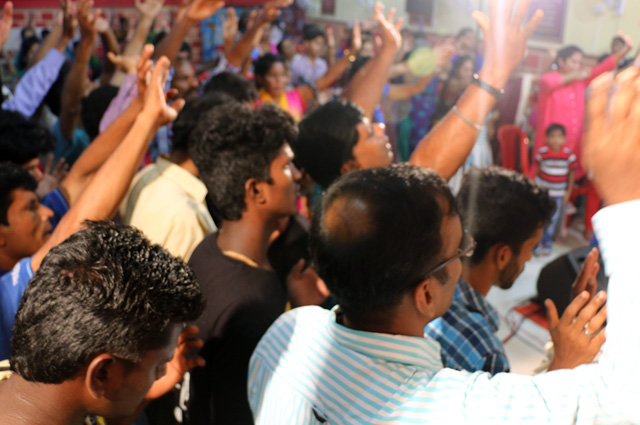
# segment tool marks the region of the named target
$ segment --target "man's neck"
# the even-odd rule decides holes
[[[486,296],[493,285],[495,278],[494,274],[490,267],[483,262],[476,264],[463,263],[462,278],[466,281],[477,291],[484,296]]]
[[[312,55],[310,52],[306,52],[305,54],[308,59],[309,59],[313,64],[317,58],[317,57]]]
[[[218,232],[217,240],[217,244],[221,251],[231,251],[246,257],[256,263],[261,268],[272,270],[268,260],[267,255],[271,234],[277,229],[277,220],[271,220],[265,221],[249,217],[246,212],[241,219],[236,221],[223,221],[222,225]]]
[[[197,168],[187,152],[179,151],[175,151],[170,154],[169,160],[187,171],[196,177],[199,177],[199,173]]]
[[[4,425],[82,425],[88,412],[81,408],[71,388],[63,388],[71,386],[75,385],[69,382],[57,385],[51,384],[40,384],[27,381],[15,373],[10,379],[0,384],[0,422]]]
[[[342,315],[342,325],[353,330],[368,332],[419,337],[424,337],[424,329],[430,320],[426,320],[417,316],[414,309],[411,306],[411,299],[405,296],[401,305],[394,309],[393,313],[375,316],[360,319],[347,317],[346,313]]]
[[[17,260],[14,258],[8,255],[4,252],[0,250],[0,271],[10,271],[16,265],[19,260]]]

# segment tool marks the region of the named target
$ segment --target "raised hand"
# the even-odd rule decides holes
[[[134,0],[135,7],[142,16],[150,18],[155,18],[162,8],[163,4],[164,4],[164,0],[146,0],[143,4],[142,0]]]
[[[404,19],[400,18],[394,24],[393,20],[396,12],[396,8],[391,8],[386,18],[384,15],[384,6],[380,3],[376,3],[374,10],[374,15],[382,32],[381,36],[382,38],[383,48],[393,48],[396,53],[401,49],[402,43],[402,39],[400,31]]]
[[[637,199],[640,199],[640,185],[636,184],[640,181],[640,120],[640,70],[634,66],[623,71],[614,78],[611,74],[604,74],[595,79],[590,86],[590,97],[587,105],[588,125],[583,153],[583,162],[586,169],[593,173],[593,180],[599,192],[609,205]]]
[[[351,54],[357,55],[360,51],[362,47],[362,39],[361,26],[359,21],[355,19],[353,26],[350,43],[349,49]]]
[[[580,294],[585,291],[588,293],[590,298],[594,296],[597,288],[597,276],[600,266],[598,262],[599,252],[597,248],[593,248],[586,258],[571,288],[572,299],[576,297]]]
[[[239,20],[235,11],[234,7],[228,7],[226,10],[226,18],[223,18],[222,28],[223,38],[225,41],[233,42],[238,32],[238,28]]]
[[[273,0],[266,3],[265,4],[259,15],[259,21],[262,23],[268,23],[272,22],[279,17],[281,13],[280,9],[287,7],[293,4],[293,0]]]
[[[102,34],[106,33],[110,29],[108,21],[104,18],[100,16],[96,18],[95,28],[97,32],[97,33]]]
[[[455,48],[452,43],[448,42],[435,47],[434,51],[436,58],[436,67],[440,68],[444,67],[451,62],[451,58],[452,59],[456,52]]]
[[[184,99],[175,100],[170,106],[167,103],[167,96],[164,90],[170,67],[170,61],[163,55],[152,68],[151,78],[144,96],[144,105],[142,113],[152,116],[158,127],[168,124],[176,119],[179,112],[185,104]]]
[[[194,0],[187,6],[186,13],[186,17],[193,21],[201,21],[208,18],[213,15],[221,8],[225,5],[224,1],[212,0]]]
[[[94,4],[93,0],[80,0],[78,4],[78,10],[77,17],[82,41],[93,44],[95,40],[98,31],[97,27],[98,19],[100,16],[100,8],[93,12],[91,10]]]
[[[297,307],[307,305],[320,305],[327,299],[330,293],[322,279],[317,274],[314,268],[310,266],[304,269],[305,264],[305,260],[301,259],[291,270],[287,278],[287,290],[292,306]]]
[[[108,52],[107,55],[108,58],[119,70],[128,74],[137,74],[137,65],[139,58],[114,54],[113,52]]]
[[[203,345],[203,340],[196,337],[199,330],[195,325],[189,325],[183,330],[178,339],[178,343],[174,352],[174,355],[171,361],[167,363],[165,375],[159,379],[155,381],[145,397],[146,400],[156,399],[162,396],[175,387],[176,384],[182,380],[184,374],[195,367],[201,367],[205,365],[205,360],[199,356],[189,356],[190,352],[196,348],[201,348]]]
[[[558,314],[554,304],[551,300],[546,300],[544,304],[547,308],[549,329],[554,345],[554,359],[551,364],[549,370],[568,369],[592,362],[605,341],[604,323],[606,319],[606,306],[602,307],[607,297],[605,292],[600,292],[589,301],[589,294],[585,291],[573,300],[565,310],[561,318],[558,318]]]
[[[54,167],[53,162],[54,157],[51,152],[47,157],[44,167],[43,179],[38,182],[36,193],[40,199],[58,187],[60,183],[66,176],[69,168],[64,159],[62,157]]]
[[[68,41],[72,39],[75,35],[78,26],[78,22],[74,12],[74,8],[69,0],[64,0],[60,2],[63,14],[63,18],[62,27],[63,29],[62,38]]]
[[[483,31],[485,43],[485,61],[481,73],[481,78],[495,87],[503,88],[512,72],[522,61],[528,40],[535,30],[542,19],[543,11],[538,9],[527,24],[523,26],[531,0],[520,0],[514,12],[515,0],[490,0],[490,19],[480,11],[474,11],[472,15]]]
[[[13,3],[9,1],[4,4],[2,19],[1,17],[0,22],[0,49],[6,41],[9,35],[12,26],[13,18]]]

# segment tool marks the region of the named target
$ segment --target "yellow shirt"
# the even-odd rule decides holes
[[[196,177],[184,169],[164,158],[158,158],[155,164],[149,165],[139,172],[134,179],[127,195],[120,207],[120,213],[123,223],[137,227],[154,243],[161,245],[174,255],[187,262],[193,251],[206,235],[216,230],[215,224],[206,206],[205,199],[207,192],[206,186]]]

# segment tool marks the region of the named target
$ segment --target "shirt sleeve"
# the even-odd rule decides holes
[[[11,338],[16,315],[23,295],[30,279],[33,275],[33,271],[31,265],[31,257],[26,257],[19,261],[12,270],[3,275],[0,279],[0,359],[8,359],[11,353]]]
[[[612,54],[603,61],[592,68],[590,76],[586,80],[587,85],[594,79],[600,75],[606,72],[611,71],[615,69],[617,65],[615,58],[615,55]]]
[[[25,74],[17,84],[13,98],[2,103],[2,109],[22,113],[26,118],[30,118],[36,111],[51,87],[58,77],[60,70],[65,61],[65,56],[56,49],[52,49],[44,58],[30,69]]]
[[[137,88],[136,84],[138,76],[128,73],[116,96],[111,102],[107,110],[101,119],[99,129],[101,133],[128,107],[132,100],[137,94]]]
[[[539,89],[540,95],[548,95],[552,91],[562,86],[562,75],[557,72],[551,72],[543,75],[540,79],[539,85]]]

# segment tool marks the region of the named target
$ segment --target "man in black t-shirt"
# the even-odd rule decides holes
[[[192,425],[229,424],[254,424],[247,398],[247,375],[249,358],[262,335],[284,310],[288,297],[287,286],[291,288],[292,280],[315,283],[316,274],[309,270],[301,274],[302,262],[295,266],[287,285],[280,279],[267,258],[267,252],[274,233],[283,228],[289,217],[297,212],[296,204],[299,194],[300,173],[293,164],[293,153],[289,145],[297,137],[297,128],[292,118],[276,106],[266,105],[253,112],[247,105],[231,104],[207,113],[196,128],[194,136],[199,139],[190,155],[200,170],[209,170],[201,175],[223,220],[219,231],[205,238],[195,250],[189,263],[195,272],[208,303],[204,314],[197,323],[205,343],[201,353],[208,364],[191,374],[191,391],[188,412]],[[300,300],[291,299],[293,306]]]

